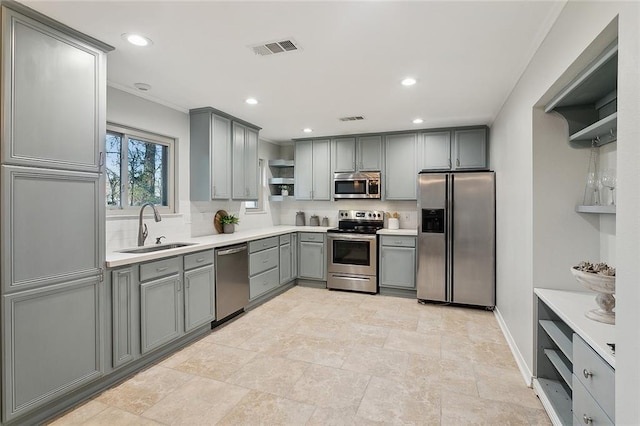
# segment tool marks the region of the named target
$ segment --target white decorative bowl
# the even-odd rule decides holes
[[[615,292],[615,276],[608,276],[595,273],[581,271],[576,269],[576,267],[572,267],[571,271],[576,280],[592,291],[597,292],[596,301],[600,309],[595,309],[585,312],[586,316],[593,320],[609,324],[615,324],[615,312],[613,312],[615,305],[615,299],[613,295]]]

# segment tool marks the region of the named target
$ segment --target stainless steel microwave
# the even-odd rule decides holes
[[[380,199],[381,186],[380,181],[380,172],[367,172],[365,173],[334,173],[334,199]]]

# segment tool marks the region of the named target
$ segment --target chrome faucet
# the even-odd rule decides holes
[[[148,229],[146,224],[143,224],[143,211],[146,206],[150,206],[153,210],[155,222],[161,221],[161,217],[159,213],[154,204],[150,203],[146,203],[141,206],[139,215],[139,219],[138,242],[138,246],[143,246],[145,240],[148,235]]]

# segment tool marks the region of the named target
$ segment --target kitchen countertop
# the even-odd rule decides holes
[[[232,234],[217,234],[199,237],[187,238],[180,239],[179,241],[169,241],[162,244],[171,243],[193,243],[193,245],[147,253],[122,253],[118,251],[111,251],[106,253],[106,266],[110,268],[154,260],[167,257],[181,255],[203,250],[236,244],[253,240],[295,232],[313,232],[324,233],[331,227],[309,226],[298,226],[281,225],[244,231],[237,231]],[[147,244],[148,247],[153,244]]]
[[[387,229],[382,229],[377,232],[377,234],[381,235],[408,236],[417,236],[417,229],[415,228],[409,228],[405,229],[399,229],[395,230]]]

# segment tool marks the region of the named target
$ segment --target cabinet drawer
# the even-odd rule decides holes
[[[409,236],[382,236],[381,243],[382,245],[387,246],[410,247],[416,247],[416,238]]]
[[[252,276],[263,272],[278,266],[279,258],[279,249],[275,247],[255,253],[249,254],[249,275]]]
[[[573,368],[574,374],[598,403],[609,417],[615,420],[615,370],[607,363],[585,342],[577,334],[573,334]]]
[[[147,281],[152,279],[177,273],[180,271],[180,267],[181,257],[174,257],[172,258],[164,259],[157,261],[147,263],[140,265],[140,281]]]
[[[284,244],[289,244],[291,239],[290,234],[284,234],[286,235],[282,235],[279,237],[279,241],[281,245]]]
[[[188,270],[214,263],[215,254],[213,249],[208,250],[186,255],[184,257],[184,269]]]
[[[604,411],[593,398],[587,390],[582,384],[580,378],[574,374],[573,379],[573,393],[572,397],[573,413],[574,417],[573,422],[574,425],[583,425],[587,424],[595,426],[602,425],[613,425],[614,423],[607,415]]]
[[[326,236],[322,233],[300,233],[300,237],[299,238],[301,242],[323,242],[324,240],[324,236]]]
[[[250,299],[253,299],[275,288],[279,285],[279,268],[275,268],[257,275],[250,278]]]
[[[258,240],[249,242],[249,253],[252,253],[271,248],[278,246],[279,242],[279,238],[277,236]]]

